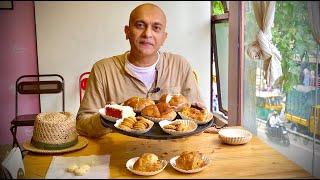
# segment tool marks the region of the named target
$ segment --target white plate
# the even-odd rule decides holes
[[[174,121],[172,121],[164,120],[159,122],[159,124],[163,131],[169,134],[174,135],[181,135],[186,134],[192,132],[196,130],[198,126],[195,122],[191,120],[178,119]],[[164,126],[168,125],[174,122],[180,122],[190,127],[191,128],[187,131],[177,131],[164,128]]]
[[[119,119],[118,118],[112,117],[105,114],[105,108],[100,108],[99,111],[100,114],[103,118],[113,122],[117,122],[115,121]]]
[[[129,132],[138,134],[142,134],[147,132],[151,129],[154,124],[155,123],[147,119],[145,120],[148,122],[149,126],[147,129],[141,130],[135,130],[133,129],[129,130],[120,128],[119,126],[124,119],[119,119],[119,121],[118,119],[114,125],[117,129],[121,129],[121,130]]]
[[[149,176],[155,175],[159,173],[164,170],[164,169],[167,165],[169,163],[165,160],[160,160],[161,162],[162,168],[157,171],[148,172],[138,171],[133,169],[133,166],[135,162],[139,159],[139,157],[135,157],[130,159],[129,159],[126,164],[126,168],[133,173],[138,175]]]
[[[179,112],[177,113],[179,114],[181,118],[189,120],[193,120],[194,121],[198,124],[200,125],[208,123],[213,117],[213,114],[210,112],[209,111],[206,119],[207,120],[201,121],[200,121],[196,119],[194,119],[188,116],[185,116],[183,113]]]
[[[105,106],[104,108],[100,108],[99,111],[100,114],[103,118],[108,120],[112,122],[116,122],[116,120],[120,119],[118,118],[114,118],[116,117],[109,116],[105,114]],[[134,117],[136,115],[134,112]]]
[[[188,173],[188,174],[192,173],[196,173],[201,171],[209,165],[211,161],[210,160],[209,158],[203,155],[202,159],[205,161],[205,165],[203,167],[196,169],[191,170],[187,170],[181,169],[176,166],[176,160],[181,156],[176,156],[170,159],[170,163],[173,168],[180,172],[184,173]]]

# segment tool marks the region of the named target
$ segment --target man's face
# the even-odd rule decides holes
[[[125,27],[126,38],[129,39],[131,47],[131,53],[135,54],[141,57],[149,56],[151,55],[155,55],[160,48],[163,44],[168,34],[165,32],[166,24],[166,20],[164,14],[158,8],[150,6],[146,6],[139,8],[133,12],[130,21],[129,26]]]

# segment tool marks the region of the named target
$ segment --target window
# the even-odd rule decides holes
[[[246,120],[243,125],[256,127],[256,131],[258,136],[274,148],[295,162],[318,178],[320,177],[320,130],[320,88],[319,77],[320,73],[319,56],[319,46],[313,38],[308,19],[308,13],[307,2],[303,1],[277,1],[272,30],[272,43],[276,46],[280,53],[282,58],[281,63],[282,75],[274,85],[267,85],[266,80],[265,62],[260,60],[252,60],[248,55],[246,51],[249,44],[255,40],[258,29],[251,1],[246,3],[245,14],[244,41],[245,45],[244,62],[244,116]],[[280,118],[278,126],[272,127],[268,125],[268,120],[272,115]],[[269,131],[277,127],[279,131]]]

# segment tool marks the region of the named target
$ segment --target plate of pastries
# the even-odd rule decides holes
[[[133,117],[135,116],[131,116],[121,119],[117,120],[115,124],[113,125],[117,128],[128,132],[139,133],[137,134],[144,133],[150,130],[154,124],[155,123],[141,116]]]
[[[156,154],[152,153],[144,153],[139,157],[135,157],[130,159],[126,162],[126,166],[128,170],[135,174],[145,176],[150,176],[155,175],[159,173],[164,170],[168,163],[166,160],[160,160],[158,156]]]
[[[163,131],[164,131],[169,134],[173,135],[177,135],[186,134],[192,132],[196,130],[198,126],[194,121],[190,120],[177,119],[177,120],[172,121],[164,120],[159,122],[159,124]]]
[[[155,139],[171,139],[189,136],[203,131],[212,125],[213,114],[207,110],[191,106],[191,102],[188,102],[187,98],[180,94],[163,94],[158,101],[147,98],[139,97],[136,96],[129,98],[120,104],[108,104],[104,107],[99,109],[102,124],[106,127],[110,127],[120,131],[123,134],[140,138]]]
[[[192,120],[198,124],[205,124],[209,122],[213,117],[213,113],[212,113],[206,109],[200,109],[193,107],[184,107],[178,114],[184,119]]]
[[[196,173],[201,171],[207,167],[210,163],[211,162],[209,158],[202,153],[198,151],[184,151],[178,156],[176,156],[170,159],[170,163],[173,168],[178,171],[184,173]]]

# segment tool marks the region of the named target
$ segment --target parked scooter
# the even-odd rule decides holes
[[[284,127],[283,121],[281,121],[278,114],[277,113],[273,113],[268,119],[266,125],[266,134],[268,138],[272,141],[284,144],[285,146],[289,146],[290,145],[290,141],[288,133],[285,126]]]

